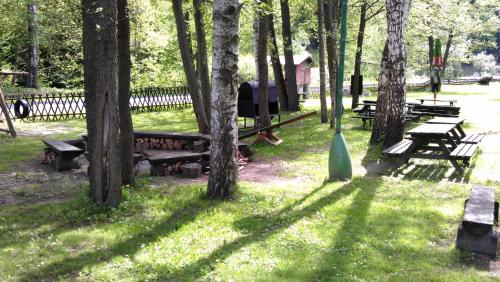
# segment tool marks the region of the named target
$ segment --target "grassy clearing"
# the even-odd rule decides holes
[[[329,144],[332,134],[327,125],[320,125],[317,116],[280,129],[278,133],[286,142],[276,148],[260,145],[256,147],[259,161],[273,161],[280,181],[258,182],[241,182],[235,199],[227,202],[210,201],[204,198],[205,184],[179,185],[168,181],[160,185],[148,178],[141,179],[137,188],[125,188],[125,200],[118,209],[105,211],[95,208],[86,197],[86,188],[82,188],[81,196],[64,203],[24,206],[6,206],[0,208],[0,280],[73,280],[96,281],[126,280],[130,281],[163,280],[307,281],[322,280],[352,281],[357,280],[464,281],[484,281],[490,279],[487,272],[477,270],[469,264],[470,257],[458,254],[454,246],[456,232],[463,210],[463,204],[471,185],[451,182],[444,175],[450,165],[445,163],[417,164],[415,172],[399,177],[365,174],[367,165],[378,159],[380,149],[367,147],[370,130],[362,130],[360,121],[349,118],[350,112],[346,111],[344,135],[350,147],[356,177],[352,181],[343,183],[325,183]],[[137,130],[176,131],[195,131],[195,126],[189,109],[177,112],[137,114],[133,117]],[[1,138],[0,168],[9,169],[5,162],[13,163],[33,158],[41,151],[35,147],[41,137],[21,137],[16,142]],[[480,154],[474,170],[487,165],[498,173],[496,162]],[[71,133],[63,136],[78,135],[85,128],[82,120],[70,123]],[[474,176],[475,171],[467,178],[500,189],[499,183]],[[7,159],[3,156],[12,150],[26,150],[24,157]],[[308,101],[305,106],[309,110],[317,110],[318,101]],[[477,129],[473,122],[470,131]]]

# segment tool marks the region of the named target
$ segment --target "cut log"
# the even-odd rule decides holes
[[[201,176],[202,172],[202,166],[198,163],[186,163],[181,166],[182,173],[182,177],[187,178],[197,178]]]

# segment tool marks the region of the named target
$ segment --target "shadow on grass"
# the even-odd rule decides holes
[[[325,184],[315,189],[303,198],[284,208],[272,216],[249,216],[238,221],[233,225],[237,228],[245,231],[248,235],[243,236],[231,242],[226,243],[213,251],[207,256],[202,258],[191,264],[185,266],[177,271],[169,273],[159,277],[160,280],[175,279],[181,277],[200,277],[205,273],[213,270],[218,262],[227,258],[232,254],[251,244],[263,241],[283,230],[284,230],[300,220],[312,216],[321,209],[329,205],[335,204],[338,201],[354,192],[358,188],[353,181],[342,186],[329,195],[320,198],[303,208],[298,210],[294,210],[310,198],[324,188]]]
[[[61,260],[44,266],[36,270],[25,273],[21,276],[21,281],[33,281],[51,279],[56,279],[78,272],[84,268],[112,260],[114,257],[127,255],[132,256],[136,253],[141,250],[143,246],[155,242],[158,238],[166,236],[174,232],[183,226],[196,220],[197,216],[202,213],[217,206],[220,202],[202,199],[195,199],[195,202],[187,203],[185,207],[176,210],[168,217],[162,220],[151,228],[133,235],[131,238],[117,243],[108,248],[84,252],[74,257],[66,258]]]

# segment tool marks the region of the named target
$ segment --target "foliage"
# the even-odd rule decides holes
[[[495,69],[496,61],[493,55],[488,55],[484,52],[480,53],[472,56],[472,63],[474,68],[478,73],[481,76],[491,76],[495,73]]]

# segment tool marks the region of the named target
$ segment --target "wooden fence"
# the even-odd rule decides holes
[[[81,118],[85,117],[86,112],[85,107],[85,100],[83,92],[73,92],[71,93],[30,94],[21,94],[6,96],[6,100],[11,116],[15,119],[21,120],[26,122],[41,121],[54,121]],[[184,108],[190,107],[192,103],[190,95],[187,87],[153,87],[149,88],[132,89],[131,93],[130,104],[132,111],[139,112],[150,112]],[[14,109],[14,105],[18,99],[26,100],[29,110],[29,116],[23,119],[16,117]]]

